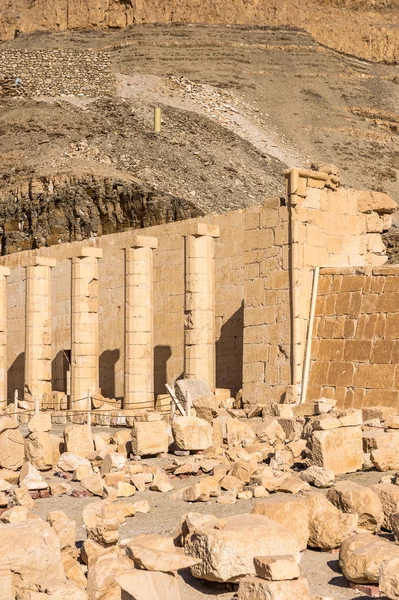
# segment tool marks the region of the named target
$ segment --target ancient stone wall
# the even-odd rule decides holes
[[[188,23],[237,24],[271,26],[290,26],[302,28],[307,31],[318,41],[337,50],[371,60],[393,62],[399,60],[398,14],[397,3],[393,0],[389,2],[325,0],[321,3],[316,0],[264,0],[204,0],[200,2],[189,0],[172,0],[168,2],[138,0],[134,2],[123,0],[44,0],[3,0],[0,10],[0,39],[12,39],[18,34],[39,31],[61,31],[77,29],[110,28],[122,28],[133,24],[148,23]]]
[[[26,96],[30,97],[43,95],[48,96],[71,95],[95,97],[97,96],[112,95],[114,87],[114,80],[111,74],[111,57],[108,52],[89,49],[85,51],[63,50],[32,50],[0,49],[0,96]]]
[[[381,405],[394,407],[398,411],[399,400],[399,267],[385,266],[350,269],[322,269],[320,273],[312,347],[312,359],[308,392],[308,399],[323,397],[336,398],[338,405],[346,408]]]

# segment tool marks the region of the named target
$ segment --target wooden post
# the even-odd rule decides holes
[[[154,132],[156,133],[160,133],[161,131],[161,108],[157,107],[155,107],[154,110]]]

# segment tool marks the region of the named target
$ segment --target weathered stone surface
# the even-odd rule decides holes
[[[312,437],[311,446],[313,463],[317,465],[332,471],[335,475],[354,472],[362,469],[363,463],[362,432],[360,427],[340,427],[335,429],[323,431],[314,431]],[[337,453],[337,448],[341,449]]]
[[[155,475],[152,483],[149,488],[153,491],[158,491],[164,493],[166,493],[174,489],[174,487],[171,482],[168,476],[165,472],[160,472]]]
[[[254,557],[254,563],[256,574],[260,578],[272,581],[280,581],[296,579],[300,577],[300,571],[299,566],[295,557],[291,555],[284,555],[280,556]]]
[[[24,459],[24,440],[19,430],[14,427],[15,420],[5,417],[1,417],[0,420],[4,423],[0,423],[0,427],[11,426],[0,433],[0,467],[16,471],[22,466]]]
[[[252,510],[252,514],[258,514],[269,518],[277,522],[292,532],[296,537],[301,551],[307,547],[310,533],[309,528],[309,518],[308,511],[305,500],[300,497],[286,497],[273,495],[256,504]]]
[[[60,456],[58,463],[58,467],[63,471],[68,472],[73,472],[81,465],[86,465],[86,467],[92,471],[92,468],[90,463],[87,459],[72,453],[66,452]]]
[[[246,577],[240,581],[238,592],[238,600],[312,600],[309,589],[308,583],[306,579],[302,578],[290,581],[269,581],[256,577]]]
[[[0,519],[1,523],[12,523],[23,522],[27,520],[28,516],[34,516],[28,511],[27,507],[21,506],[13,506],[1,514]]]
[[[204,477],[197,483],[179,490],[171,499],[175,498],[181,500],[188,502],[205,502],[209,501],[210,497],[216,497],[221,494],[221,490],[218,479],[214,477]]]
[[[377,583],[379,580],[380,569],[383,562],[394,556],[399,558],[399,546],[371,534],[358,534],[348,537],[342,544],[339,555],[339,563],[343,573],[348,580],[357,583]]]
[[[59,541],[56,534],[47,523],[39,519],[30,519],[24,522],[12,523],[0,526],[1,533],[0,538],[0,555],[9,565],[12,572],[12,583],[14,592],[24,586],[35,583],[41,580],[61,580],[66,578],[62,564]]]
[[[142,568],[149,571],[171,572],[190,567],[200,562],[199,559],[185,555],[182,549],[177,548],[173,543],[173,538],[168,537],[155,534],[149,535],[142,535],[132,539],[125,545],[125,550],[127,555],[134,563],[138,568]]]
[[[51,415],[48,413],[40,413],[33,416],[28,423],[28,431],[32,433],[33,432],[47,432],[51,431]]]
[[[252,427],[257,437],[261,442],[268,443],[272,445],[275,445],[277,441],[281,442],[285,441],[286,435],[277,418],[269,417],[265,417],[261,422],[252,424]]]
[[[380,569],[379,588],[381,594],[392,600],[399,600],[399,556],[395,556],[383,562]]]
[[[70,520],[66,514],[62,511],[52,511],[48,513],[47,520],[50,525],[56,533],[59,540],[61,553],[65,553],[70,555],[75,559],[78,555],[78,550],[76,547],[76,523],[74,520]]]
[[[103,481],[101,476],[98,472],[88,477],[82,478],[81,483],[82,487],[87,490],[91,493],[96,496],[102,497],[103,493]]]
[[[38,592],[36,593],[40,594],[40,599],[37,595],[37,600],[45,600],[49,598],[56,600],[88,600],[87,593],[78,585],[70,581],[55,581],[49,580],[51,581],[41,581],[37,584]],[[32,600],[36,600],[36,597],[33,597]]]
[[[191,568],[193,576],[212,581],[235,581],[248,574],[255,574],[255,570],[253,560],[255,556],[291,554],[298,558],[300,549],[296,536],[287,529],[276,522],[257,514],[246,514],[228,517],[219,521],[214,525],[205,524],[190,531],[185,539],[185,554],[201,559],[201,563]]]
[[[383,448],[374,450],[373,449],[370,455],[370,459],[374,467],[378,470],[383,472],[390,470],[395,470],[399,469],[399,451],[398,446],[395,445],[394,447],[387,446]]]
[[[116,580],[122,591],[121,600],[180,600],[180,592],[178,579],[173,575],[160,572],[152,572],[137,570],[117,576]]]
[[[350,481],[339,481],[328,492],[327,497],[340,511],[347,513],[353,513],[358,515],[358,529],[373,532],[379,531],[384,519],[384,514],[382,504],[380,498],[373,490]]]
[[[212,444],[213,428],[206,420],[195,417],[176,417],[172,423],[172,431],[175,443],[181,450],[194,450],[192,451],[204,450],[213,445]]]
[[[256,439],[256,435],[254,431],[249,424],[240,421],[236,419],[228,419],[226,422],[226,437],[229,448],[233,448],[236,446],[243,446],[245,447],[255,443]]]
[[[28,489],[24,486],[20,486],[14,490],[14,495],[15,503],[20,506],[24,506],[28,508],[28,509],[32,509],[36,508],[36,503],[32,498]]]
[[[55,480],[49,482],[49,486],[50,492],[52,496],[57,496],[69,493],[72,489],[70,484],[65,481],[61,480]]]
[[[354,514],[345,514],[340,512],[322,493],[316,492],[311,492],[305,496],[306,504],[309,515],[309,527],[310,533],[308,545],[314,548],[331,549],[339,547],[344,540],[355,532],[358,524],[358,516]]]
[[[132,441],[132,450],[133,454],[141,456],[154,455],[167,452],[168,448],[168,436],[165,421],[151,422],[138,422],[136,421],[131,431]]]
[[[53,442],[50,434],[46,432],[38,431],[30,434],[25,440],[25,455],[27,460],[40,471],[45,471],[51,469],[54,463],[54,455]]]
[[[117,581],[118,575],[131,571],[133,566],[130,560],[126,557],[120,557],[106,554],[99,557],[89,568],[87,586],[87,592],[89,600],[121,600],[121,589]]]
[[[22,467],[20,472],[19,483],[24,486],[31,491],[34,490],[46,489],[48,486],[37,469],[29,462],[25,462]]]
[[[64,438],[66,450],[68,452],[85,458],[94,451],[94,446],[91,428],[86,425],[76,425],[71,423],[66,425],[64,432]]]
[[[391,483],[381,483],[370,486],[370,489],[376,493],[379,497],[383,507],[384,517],[382,527],[390,532],[391,526],[391,522],[390,518],[393,513],[399,512],[399,486],[395,485]]]
[[[102,475],[109,473],[114,472],[122,471],[125,467],[126,463],[126,457],[119,453],[111,452],[107,454],[102,462],[100,469]]]
[[[86,505],[83,510],[83,519],[88,537],[96,542],[105,546],[118,542],[118,528],[125,520],[123,512],[118,504],[114,504],[108,501],[98,501]]]
[[[333,471],[325,469],[322,467],[316,465],[312,465],[312,466],[305,470],[300,472],[300,476],[303,480],[312,485],[318,488],[327,488],[331,486],[334,482],[335,478]]]
[[[217,417],[219,413],[219,407],[220,403],[218,399],[213,395],[196,398],[193,403],[196,412],[196,416],[207,421],[212,424],[213,419]]]

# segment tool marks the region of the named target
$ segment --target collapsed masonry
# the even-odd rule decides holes
[[[301,392],[314,267],[321,267],[308,398],[319,398],[321,392],[341,405],[360,407],[378,396],[378,404],[398,405],[395,352],[399,333],[396,324],[396,267],[382,267],[387,259],[381,233],[389,228],[396,205],[386,194],[340,188],[338,170],[330,164],[318,172],[295,169],[286,172],[287,196],[267,199],[263,206],[143,229],[113,234],[89,240],[85,246],[78,242],[12,254],[1,259],[0,303],[1,323],[0,347],[1,403],[4,408],[17,391],[28,403],[36,397],[44,408],[86,410],[88,396],[100,393],[120,400],[115,409],[136,412],[154,408],[154,398],[183,374],[188,378],[207,380],[211,389],[228,388],[234,396],[242,387],[245,408],[276,402],[285,394],[298,398]],[[380,363],[370,349],[376,340],[388,349],[380,351]],[[372,372],[381,371],[381,359],[386,377],[374,377]],[[389,389],[385,396],[375,391]]]

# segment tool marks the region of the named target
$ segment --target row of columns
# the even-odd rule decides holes
[[[134,235],[132,242],[125,250],[125,352],[124,409],[154,408],[153,277],[153,253],[157,246],[157,239],[149,236]],[[215,323],[214,290],[214,240],[219,234],[218,228],[202,223],[196,223],[185,237],[185,302],[184,317],[185,345],[185,374],[186,378],[207,379],[212,389],[215,385]],[[93,393],[98,392],[99,378],[98,260],[102,257],[102,249],[90,247],[79,247],[71,258],[71,409],[86,410],[88,389]],[[52,370],[51,365],[51,270],[56,264],[56,260],[43,257],[33,257],[23,264],[26,269],[25,374],[25,390],[31,397],[40,399],[51,391]],[[4,407],[7,402],[6,316],[6,279],[11,272],[8,267],[0,267],[0,406]]]

